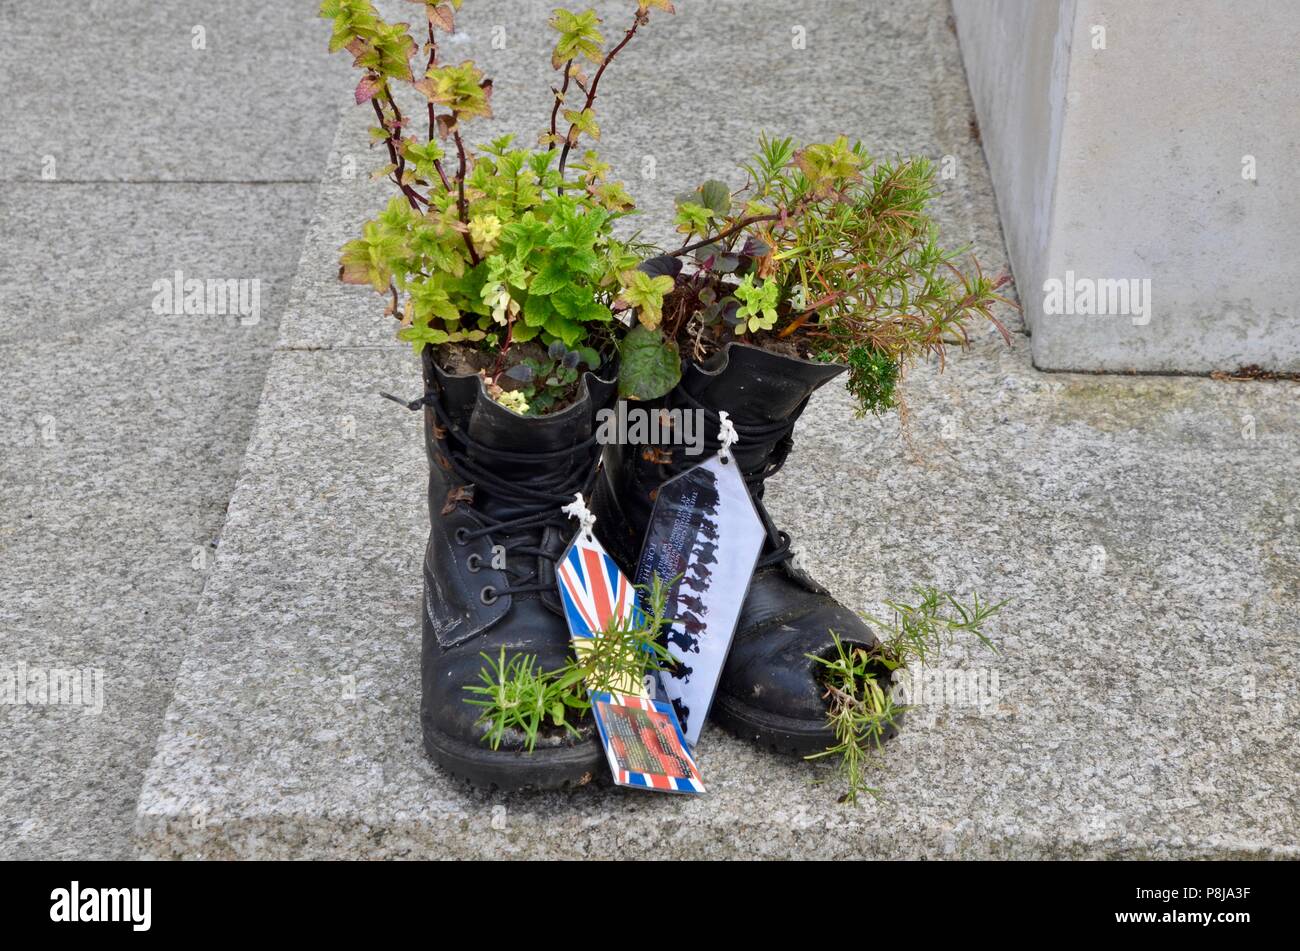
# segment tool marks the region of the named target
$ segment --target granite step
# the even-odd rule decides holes
[[[845,806],[833,767],[781,758],[707,727],[698,751],[709,794],[687,799],[619,790],[599,782],[567,794],[499,796],[473,791],[440,771],[422,752],[418,723],[420,560],[427,528],[419,421],[374,394],[419,392],[417,363],[392,337],[373,295],[336,283],[336,251],[385,195],[347,160],[366,162],[364,114],[344,113],[218,553],[137,810],[136,846],[143,857],[1056,857],[1296,856],[1300,643],[1293,616],[1300,591],[1296,389],[1289,385],[1038,373],[1024,339],[979,335],[969,352],[908,375],[906,418],[855,420],[842,385],[820,391],[798,427],[795,453],[768,493],[777,522],[792,528],[805,565],[854,609],[873,611],[921,582],[1012,600],[990,631],[1000,651],[958,643],[926,674],[929,691],[876,773],[881,798]],[[643,46],[612,72],[603,127],[615,165],[633,178],[646,155],[658,156],[659,175],[632,182],[659,221],[674,195],[707,176],[723,176],[764,126],[809,137],[844,130],[882,149],[958,157],[939,215],[947,240],[972,243],[990,270],[1006,266],[984,159],[969,135],[970,104],[944,2],[899,5],[836,1],[799,8],[810,49],[793,51],[786,3],[721,4],[654,23]],[[507,117],[544,86],[541,25],[551,4],[482,2],[462,14],[461,48],[497,74],[496,110]],[[713,101],[679,78],[715,61],[736,64],[736,101]],[[491,49],[491,26],[504,24],[510,56]],[[792,105],[789,89],[817,90]]]

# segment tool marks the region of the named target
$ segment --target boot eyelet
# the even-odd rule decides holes
[[[468,529],[464,527],[460,527],[455,530],[454,537],[457,543],[463,546],[469,544],[468,533]]]
[[[465,562],[467,570],[473,573],[478,573],[481,569],[481,556],[477,553],[470,553],[467,557]]]
[[[480,600],[485,605],[492,605],[499,599],[495,589],[491,586],[484,586],[480,592]]]

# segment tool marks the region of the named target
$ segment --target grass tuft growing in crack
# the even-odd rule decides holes
[[[672,662],[668,650],[657,642],[658,634],[667,620],[665,613],[668,586],[656,576],[648,586],[639,586],[644,609],[638,621],[616,619],[598,637],[582,639],[564,666],[554,671],[542,671],[534,655],[516,654],[507,659],[504,646],[496,659],[481,653],[485,663],[479,674],[481,683],[464,687],[471,695],[464,702],[482,709],[477,724],[486,728],[482,739],[496,751],[510,730],[517,730],[523,735],[525,752],[533,752],[540,734],[548,730],[562,730],[576,736],[576,724],[590,709],[588,692],[630,692],[639,690],[646,676]]]
[[[837,742],[806,759],[838,758],[838,770],[848,789],[838,801],[855,805],[862,793],[878,798],[881,792],[865,780],[870,768],[875,762],[886,739],[895,731],[909,706],[896,702],[892,683],[894,672],[936,657],[961,634],[971,634],[996,653],[996,647],[983,631],[983,625],[1009,602],[992,603],[974,594],[969,605],[931,586],[915,588],[916,603],[885,601],[892,614],[888,621],[864,616],[883,636],[870,648],[846,644],[832,631],[836,654],[830,658],[806,655],[822,667],[820,677],[828,704],[828,721]]]

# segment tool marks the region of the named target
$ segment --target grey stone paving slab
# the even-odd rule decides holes
[[[934,210],[945,240],[953,247],[969,245],[990,274],[1008,271],[990,183],[946,3],[864,4],[855,0],[828,0],[794,5],[765,2],[681,3],[676,17],[656,13],[610,67],[602,81],[596,107],[602,131],[600,151],[639,202],[641,213],[624,222],[656,242],[674,246],[672,200],[712,176],[740,187],[745,177],[736,167],[754,151],[761,131],[816,141],[842,134],[861,139],[879,155],[923,154],[951,172]],[[368,291],[337,284],[338,248],[384,206],[392,187],[369,181],[369,173],[388,161],[369,147],[366,129],[374,121],[370,109],[346,105],[322,185],[321,208],[307,238],[302,274],[286,312],[281,341],[285,347],[382,346],[393,344],[392,320],[382,317],[384,301]],[[472,58],[494,79],[493,119],[466,125],[472,143],[511,133],[519,144],[531,144],[549,121],[552,31],[544,25],[554,5],[550,0],[480,0],[460,13],[458,34],[443,41],[444,57],[453,63]],[[597,2],[607,38],[620,35],[630,21],[631,3]],[[410,18],[410,7],[391,3],[381,6],[390,17]],[[806,49],[794,49],[795,28],[803,28]],[[1007,322],[1020,328],[1019,314],[1010,313]]]
[[[314,182],[334,121],[334,105],[347,88],[347,62],[342,56],[324,63],[329,26],[315,17],[319,4],[302,0],[289,3],[230,0],[215,4],[191,0],[45,0],[39,3],[8,3],[0,6],[0,35],[5,36],[5,54],[0,57],[0,87],[6,91],[0,106],[0,180],[34,181],[283,180]],[[195,49],[200,27],[205,48]]]
[[[7,183],[0,193],[0,419],[0,667],[99,669],[104,701],[100,715],[57,705],[0,705],[0,855],[6,858],[126,856],[138,790],[170,696],[190,613],[205,582],[256,406],[286,292],[315,196],[314,186],[87,186]],[[210,315],[162,316],[153,312],[154,282],[179,270],[188,277],[260,280],[260,321]]]
[[[845,808],[829,768],[776,758],[709,728],[699,752],[710,794],[698,800],[664,798],[594,786],[566,795],[496,797],[473,792],[442,775],[421,753],[417,723],[419,559],[425,536],[419,420],[374,397],[375,390],[418,391],[414,361],[396,349],[365,309],[331,283],[336,244],[371,211],[362,187],[328,179],[222,542],[137,814],[141,856],[874,856],[1293,856],[1297,855],[1296,737],[1300,540],[1297,536],[1297,391],[1293,385],[1039,374],[1020,335],[1009,350],[984,335],[942,375],[918,367],[906,382],[907,419],[855,421],[839,384],[817,396],[800,426],[796,454],[771,487],[771,505],[811,569],[855,609],[880,611],[880,601],[926,581],[1013,600],[992,631],[1001,653],[959,644],[929,673],[953,684],[917,710],[878,774],[883,800]],[[774,5],[721,4],[650,31],[682,27],[696,44],[690,56],[666,37],[630,65],[626,82],[669,109],[643,113],[645,141],[674,136],[659,160],[716,175],[752,132],[756,107],[795,133],[824,134],[845,109],[885,147],[972,156],[943,210],[949,233],[998,265],[1002,248],[985,171],[969,135],[968,102],[932,102],[959,67],[940,7],[811,4],[789,15]],[[832,75],[819,56],[790,61],[784,45],[796,20],[825,41],[825,58],[863,64],[855,95],[837,99],[815,83],[797,87],[808,114],[787,100],[794,79]],[[523,95],[513,28],[530,44],[534,7],[481,4],[505,30],[495,105]],[[689,175],[681,169],[644,187],[661,213]],[[731,99],[696,95],[730,78],[720,62],[737,71]],[[748,56],[714,57],[742,30]],[[623,163],[647,153],[632,135],[624,146]],[[463,19],[472,42],[486,41],[468,9]],[[345,119],[342,154],[358,130]]]
[[[991,630],[1001,653],[959,644],[935,669],[964,690],[922,707],[887,753],[879,778],[884,801],[844,807],[829,769],[775,757],[709,728],[699,752],[709,794],[696,801],[591,787],[569,795],[495,797],[473,792],[447,778],[423,756],[417,727],[419,558],[424,533],[419,419],[375,398],[374,390],[417,391],[412,360],[378,350],[278,353],[172,707],[139,803],[140,852],[155,857],[602,855],[711,856],[1295,856],[1296,846],[1297,599],[1300,586],[1297,497],[1294,390],[1267,385],[1037,374],[1022,345],[1009,353],[981,346],[939,375],[922,369],[909,379],[910,425],[853,423],[845,393],[834,385],[817,398],[800,427],[797,453],[773,486],[773,507],[813,571],[855,608],[871,610],[924,580],[1014,600]],[[1242,417],[1254,417],[1254,439],[1243,438]]]

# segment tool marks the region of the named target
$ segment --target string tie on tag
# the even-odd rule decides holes
[[[591,542],[595,541],[592,530],[596,521],[596,517],[587,506],[581,494],[576,493],[573,501],[561,507],[562,512],[579,521],[579,531],[585,541]]]
[[[719,440],[720,444],[719,459],[724,463],[730,461],[730,447],[740,439],[726,411],[718,411],[719,421]]]

